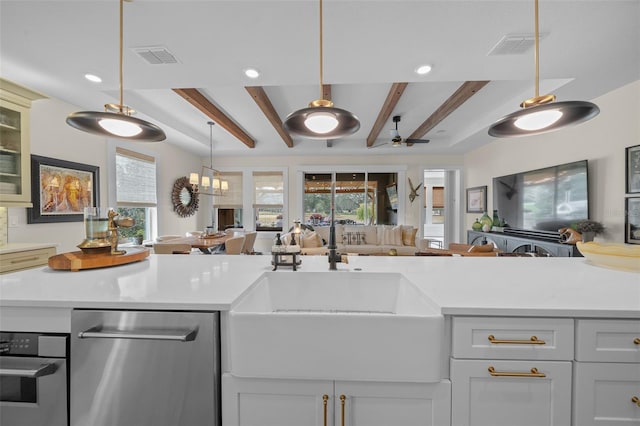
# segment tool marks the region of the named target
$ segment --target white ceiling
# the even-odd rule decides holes
[[[504,35],[534,33],[534,0],[424,0],[418,1],[324,0],[324,84],[332,84],[332,99],[337,107],[351,111],[361,119],[360,131],[327,147],[325,142],[294,138],[294,148],[286,146],[244,87],[263,86],[281,119],[320,97],[318,0],[248,1],[137,0],[125,4],[124,43],[124,103],[139,111],[138,116],[160,125],[168,135],[168,142],[203,156],[209,154],[209,118],[170,89],[175,88],[197,88],[257,142],[252,150],[217,125],[213,130],[215,155],[378,155],[388,153],[459,154],[492,141],[486,130],[492,122],[517,109],[521,101],[534,95],[534,49],[519,55],[490,56],[486,55]],[[34,1],[0,1],[0,76],[88,110],[102,111],[104,103],[118,103],[118,0]],[[589,100],[640,78],[640,0],[540,0],[540,61],[541,95],[552,90],[560,101]],[[410,82],[391,115],[401,115],[400,134],[407,138],[466,80],[488,80],[492,81],[423,137],[432,143],[394,149],[390,144],[368,149],[365,142],[393,82]],[[150,65],[131,50],[143,46],[164,46],[178,58],[178,64]],[[393,124],[390,116],[375,144],[386,144]],[[416,76],[414,69],[425,62],[434,66],[431,74]],[[256,81],[246,78],[243,69],[256,66],[262,73]],[[101,84],[90,83],[82,77],[88,71],[104,78]]]

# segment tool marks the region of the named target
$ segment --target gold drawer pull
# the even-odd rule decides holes
[[[639,407],[640,407],[640,398],[636,397],[638,396],[633,396],[631,399],[631,401]]]
[[[341,426],[345,426],[345,404],[346,396],[344,395],[340,395],[341,407]]]
[[[326,394],[325,393],[322,397],[323,401],[323,426],[327,426],[328,422],[328,419],[327,408],[329,396]]]
[[[489,335],[488,340],[493,344],[530,344],[543,345],[547,343],[543,340],[539,340],[536,336],[531,336],[529,340],[502,340],[496,339],[494,335]]]
[[[640,338],[634,338],[633,343],[637,345],[640,345]]]
[[[542,378],[546,377],[546,374],[538,372],[537,368],[531,368],[530,372],[501,372],[495,371],[495,368],[491,365],[488,369],[491,376],[498,377],[529,377]]]
[[[39,257],[35,256],[34,257],[15,259],[10,261],[11,264],[15,264],[27,262],[36,261],[40,259]]]

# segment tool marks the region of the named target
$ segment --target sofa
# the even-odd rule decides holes
[[[351,225],[335,224],[337,251],[342,254],[373,255],[389,255],[391,251],[395,250],[394,255],[407,256],[412,256],[422,248],[422,239],[418,241],[416,246],[416,237],[417,229],[411,226],[395,225]],[[295,239],[301,247],[301,254],[306,255],[327,255],[328,247],[330,226],[314,226],[313,229],[305,229]],[[290,234],[285,234],[282,239],[284,244],[288,244],[290,240]]]

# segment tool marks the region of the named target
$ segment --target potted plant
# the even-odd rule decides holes
[[[583,220],[576,223],[574,227],[582,236],[582,241],[584,242],[593,241],[595,235],[601,234],[604,230],[604,226],[599,222],[591,220]]]

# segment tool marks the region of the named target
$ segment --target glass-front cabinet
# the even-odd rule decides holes
[[[31,207],[30,143],[29,130],[29,115],[32,100],[41,99],[45,96],[0,78],[0,206],[13,207]]]

